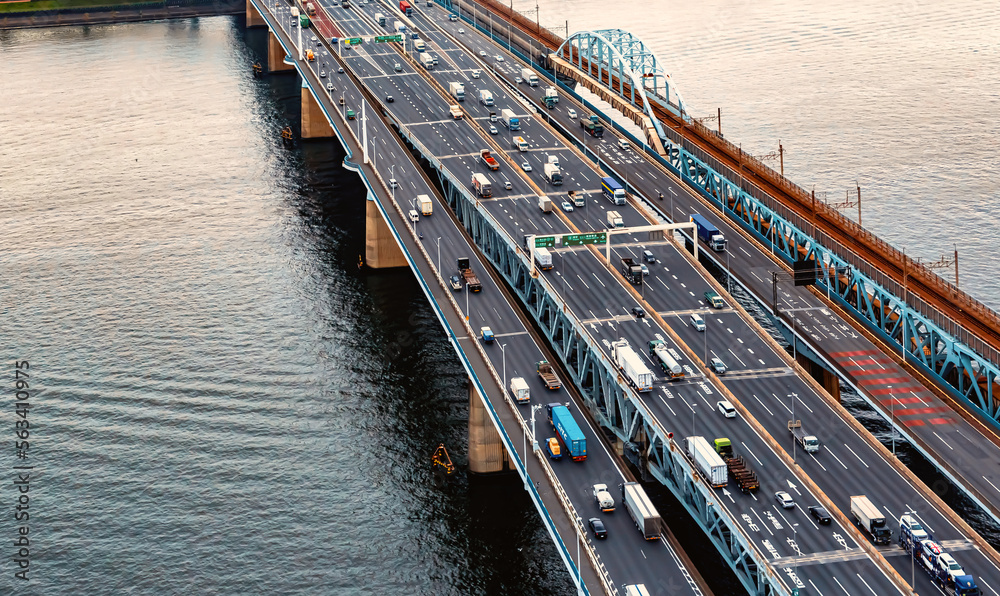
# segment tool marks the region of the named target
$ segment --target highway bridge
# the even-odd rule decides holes
[[[775,264],[761,240],[716,210],[688,174],[681,183],[651,139],[635,138],[606,118],[607,134],[602,140],[586,138],[569,110],[584,114],[594,111],[561,82],[561,102],[551,111],[540,104],[540,88],[517,83],[527,52],[517,51],[512,27],[496,27],[494,37],[508,36],[509,51],[479,32],[468,21],[484,24],[478,9],[458,10],[464,20],[450,22],[441,6],[419,6],[408,19],[394,5],[369,2],[349,7],[320,2],[315,30],[292,25],[291,4],[250,1],[247,20],[272,29],[270,70],[295,67],[303,79],[303,136],[338,136],[369,189],[368,263],[373,266],[408,265],[416,274],[470,376],[470,466],[484,472],[511,466],[520,473],[568,568],[584,591],[618,593],[624,584],[643,583],[654,593],[704,593],[705,587],[670,538],[647,545],[623,511],[601,516],[610,528],[607,542],[586,537],[581,556],[573,551],[587,532],[582,520],[599,513],[589,492],[593,483],[617,484],[626,478],[618,453],[673,491],[731,565],[750,593],[884,594],[935,589],[924,574],[911,579],[911,560],[897,548],[874,548],[849,520],[849,496],[866,493],[892,520],[909,511],[948,544],[964,546],[956,554],[987,594],[1000,585],[996,552],[851,417],[828,390],[814,380],[692,256],[675,235],[626,233],[612,240],[610,260],[593,246],[553,246],[555,268],[533,272],[524,237],[605,231],[609,210],[619,211],[627,230],[702,213],[726,231],[735,280],[757,297],[771,294]],[[975,426],[943,404],[917,408],[893,391],[899,386],[923,401],[941,399],[902,369],[894,371],[882,348],[856,329],[844,305],[785,283],[775,317],[790,313],[790,337],[803,356],[854,383],[878,405],[886,394],[892,420],[899,405],[901,428],[967,492],[978,491],[960,457],[997,454],[984,426]],[[752,496],[706,486],[682,451],[682,436],[729,437],[761,479],[761,490]],[[645,357],[649,340],[663,340],[686,370],[683,381],[657,380],[652,391],[637,393],[612,363],[611,344],[624,339]],[[553,401],[570,404],[591,445],[587,462],[548,462],[536,444],[551,434],[539,405]],[[418,33],[439,64],[430,70],[419,67],[411,41],[376,43],[399,20]],[[574,386],[571,393],[547,393],[534,373],[534,361],[558,361]],[[453,293],[446,282],[459,256],[471,257],[484,291]],[[824,442],[818,455],[795,453],[785,425],[797,418]],[[615,269],[620,256],[641,260],[645,250],[653,254],[643,285],[632,286]],[[620,177],[633,197],[627,205],[611,205],[599,191],[603,174]],[[504,107],[517,112],[528,151],[513,147],[510,131],[489,117]],[[532,405],[516,405],[503,387],[516,375],[531,381]],[[538,173],[551,155],[557,157],[566,178],[561,188],[551,187]],[[465,84],[464,119],[451,119],[448,86],[454,81]],[[947,428],[966,433],[966,441],[944,452],[931,440]],[[433,197],[435,215],[410,220],[407,215],[420,193]],[[816,525],[804,507],[823,503],[835,518],[831,526]],[[490,177],[493,196],[480,198],[469,186],[474,172]],[[586,205],[571,212],[558,209],[566,189],[583,194]],[[481,149],[489,149],[502,161],[498,172],[489,171],[478,161]],[[709,311],[701,297],[709,289],[726,297],[725,308]],[[734,402],[739,415],[726,420],[714,408],[720,398]],[[798,506],[785,511],[771,497],[780,489],[791,493]],[[498,337],[492,346],[477,340],[477,329],[488,324]],[[557,211],[544,214],[537,206],[540,193],[554,198]],[[725,360],[729,370],[720,376],[705,366],[712,356]],[[989,511],[996,500],[985,490],[975,498]],[[494,107],[476,102],[481,89],[492,91]],[[704,332],[691,325],[692,313],[705,318]],[[875,379],[890,390],[881,394],[866,381]],[[675,163],[692,163],[678,146]],[[661,148],[668,158],[673,146],[668,137]],[[304,60],[305,48],[317,53],[316,61]],[[625,138],[642,153],[618,145]],[[669,210],[655,197],[669,195]]]

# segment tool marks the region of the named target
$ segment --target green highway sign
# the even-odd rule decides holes
[[[550,248],[555,246],[555,236],[548,236],[546,237],[535,237],[535,248]]]
[[[362,38],[348,38],[346,41],[348,45],[361,45],[363,42]]]
[[[389,35],[387,36],[375,36],[375,43],[392,42],[402,42],[402,35]]]
[[[567,235],[563,237],[563,246],[574,246],[590,244],[599,244],[607,242],[607,232],[592,232],[594,233],[577,234]]]

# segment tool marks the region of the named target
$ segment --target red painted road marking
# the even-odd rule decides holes
[[[876,369],[867,369],[855,371],[850,371],[851,375],[856,377],[859,376],[874,375],[895,374],[899,374],[900,371],[897,369]]]
[[[901,421],[904,426],[910,427],[917,426],[921,426],[925,425],[925,421],[918,419],[908,420]]]
[[[868,385],[877,385],[881,384],[885,385],[901,383],[907,383],[912,382],[912,379],[907,377],[889,377],[887,378],[859,380],[859,385],[865,386]],[[884,372],[891,373],[891,371],[886,371]]]
[[[875,355],[880,353],[875,350],[861,350],[857,351],[853,351],[833,352],[829,355],[838,359],[843,358],[847,358],[856,356],[869,355]]]
[[[868,366],[884,364],[892,364],[892,360],[887,358],[883,358],[878,360],[874,359],[864,359],[850,360],[846,362],[841,362],[845,366]]]
[[[946,407],[928,407],[924,408],[912,408],[897,410],[895,410],[894,415],[898,417],[905,416],[935,414],[945,413],[950,411],[950,409]]]
[[[956,423],[956,420],[949,418],[933,418],[927,421],[933,425],[942,424],[952,424]]]

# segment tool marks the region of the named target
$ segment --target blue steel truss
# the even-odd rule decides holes
[[[996,422],[1000,419],[1000,405],[993,400],[1000,368],[951,335],[929,318],[910,308],[898,297],[855,268],[831,250],[823,246],[784,217],[725,177],[699,157],[672,140],[666,143],[666,160],[675,171],[726,214],[764,243],[774,247],[774,252],[790,263],[796,259],[808,259],[816,262],[822,273],[821,284],[841,304],[847,307],[871,329],[906,352],[906,358],[937,377],[958,396]]]
[[[788,263],[802,258],[814,260],[822,269],[822,286],[873,331],[905,352],[906,358],[937,378],[956,396],[981,412],[1000,428],[1000,403],[993,395],[1000,390],[1000,367],[957,338],[932,319],[908,306],[893,292],[850,264],[832,249],[824,246],[762,200],[748,193],[727,177],[736,178],[735,173],[701,151],[685,149],[673,136],[665,137],[663,125],[648,108],[652,101],[687,119],[680,94],[654,54],[634,35],[619,29],[575,32],[560,47],[556,54],[566,57],[583,72],[590,72],[591,63],[597,68],[596,80],[651,118],[665,144],[666,156],[650,155],[669,167],[745,229],[767,244]],[[669,101],[671,86],[676,99],[676,105]],[[624,83],[631,80],[628,96]],[[645,143],[632,137],[640,147]]]
[[[643,112],[651,119],[660,137],[666,139],[662,124],[656,118],[650,107],[650,100],[681,117],[686,117],[684,103],[678,88],[673,82],[669,74],[663,70],[657,57],[641,40],[630,33],[620,29],[576,32],[566,39],[556,52],[584,71],[594,73],[588,70],[592,64],[597,69],[596,80]],[[669,102],[671,89],[675,99],[674,103]],[[627,81],[630,93],[625,95]]]
[[[601,426],[610,429],[624,442],[638,446],[645,469],[655,478],[670,489],[722,554],[750,594],[757,596],[790,596],[790,592],[767,562],[769,558],[756,550],[718,500],[717,496],[695,472],[666,430],[662,429],[644,404],[630,389],[626,390],[617,369],[592,340],[586,330],[544,278],[531,276],[529,257],[481,205],[470,189],[442,167],[440,161],[428,152],[406,127],[397,127],[402,137],[424,157],[438,176],[446,201],[483,255],[511,287],[541,329],[584,397],[585,405]]]

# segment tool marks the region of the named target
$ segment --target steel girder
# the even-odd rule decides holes
[[[666,161],[679,175],[724,212],[789,263],[797,259],[815,260],[821,272],[819,284],[875,332],[904,351],[908,361],[916,362],[995,423],[1000,422],[1000,406],[994,398],[994,391],[999,389],[1000,368],[948,333],[932,320],[904,304],[903,300],[851,265],[832,250],[822,245],[760,199],[745,191],[706,162],[718,163],[698,150],[690,151],[671,139],[667,141]]]
[[[790,591],[767,563],[768,557],[756,550],[737,524],[719,503],[714,491],[702,481],[673,441],[672,434],[663,429],[639,398],[628,388],[613,364],[593,342],[586,330],[544,278],[531,276],[529,257],[482,206],[470,187],[461,183],[405,129],[400,132],[428,161],[436,173],[446,201],[463,227],[486,258],[512,289],[545,336],[583,395],[586,407],[601,427],[611,429],[621,441],[641,446],[643,463],[652,476],[669,488],[682,503],[727,561],[749,593],[755,596],[790,596]]]
[[[596,66],[598,82],[626,100],[649,117],[661,139],[666,139],[662,124],[655,116],[649,104],[650,99],[680,117],[684,117],[684,103],[677,87],[673,84],[669,74],[662,69],[656,56],[643,42],[629,32],[619,29],[609,29],[596,31],[581,31],[573,34],[557,49],[556,54],[563,55],[564,50],[568,50],[568,61],[587,73],[591,64]],[[624,93],[626,80],[631,84],[629,94]],[[675,97],[675,105],[669,102],[671,88]],[[584,58],[588,63],[587,69],[583,67]],[[617,77],[618,84],[616,89],[613,80]],[[607,83],[603,78],[607,73]]]

